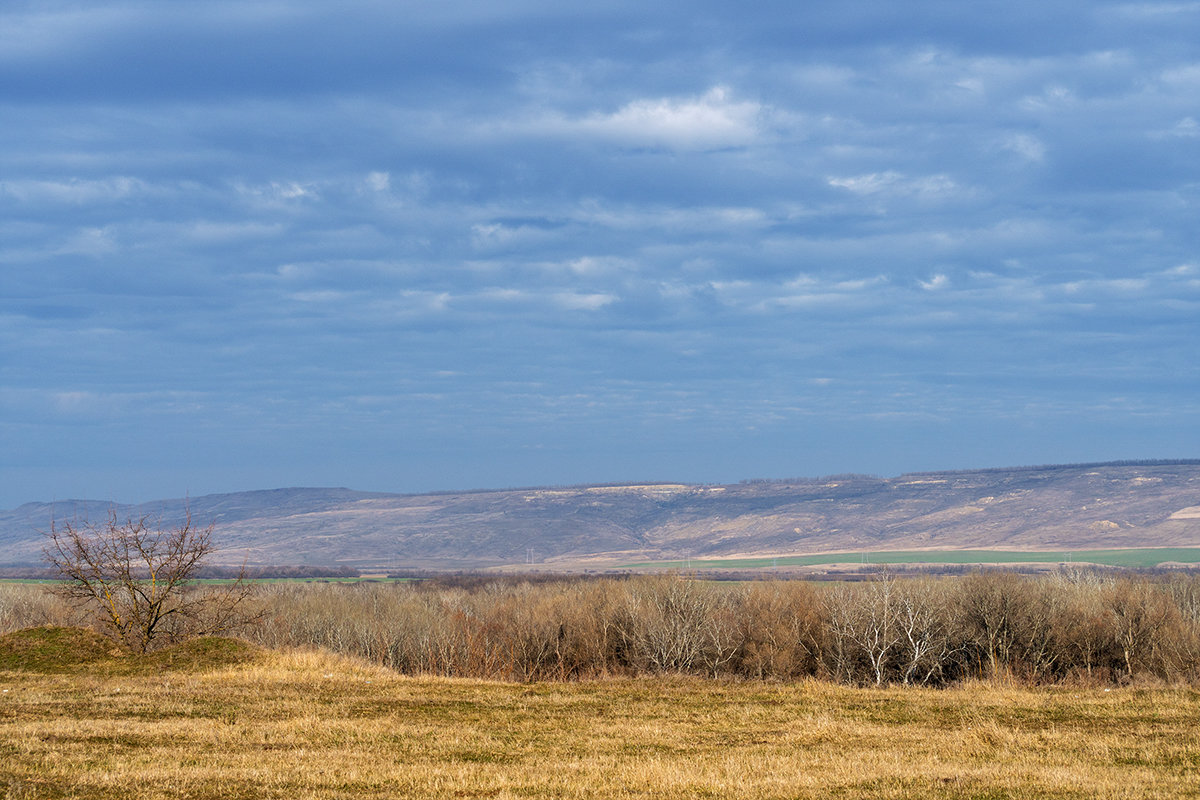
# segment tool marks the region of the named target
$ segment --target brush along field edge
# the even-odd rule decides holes
[[[1179,688],[1031,689],[980,683],[942,691],[915,689],[861,690],[812,681],[784,684],[667,678],[528,685],[466,680],[405,677],[323,652],[266,652],[244,665],[205,671],[58,675],[0,672],[0,784],[9,797],[266,798],[500,797],[815,798],[827,796],[1133,798],[1193,797],[1200,782],[1200,691]]]

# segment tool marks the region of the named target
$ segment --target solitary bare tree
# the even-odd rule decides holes
[[[189,584],[207,557],[213,553],[212,526],[201,528],[194,526],[189,512],[181,525],[164,531],[152,517],[129,518],[122,523],[112,510],[104,523],[74,522],[52,525],[43,555],[62,580],[58,593],[92,611],[107,634],[129,649],[143,653],[160,643],[169,643],[190,637],[225,632],[248,619],[243,606],[252,588],[242,574],[224,586],[203,588]]]

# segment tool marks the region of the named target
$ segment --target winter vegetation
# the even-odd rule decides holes
[[[692,798],[933,797],[1169,798],[1194,796],[1200,740],[1194,721],[1200,713],[1200,577],[1180,573],[1150,578],[1077,571],[1038,577],[996,571],[943,579],[882,577],[873,581],[821,584],[792,581],[717,583],[680,575],[588,579],[540,577],[383,583],[258,584],[253,615],[232,637],[157,638],[145,652],[76,623],[94,620],[63,594],[37,584],[0,583],[0,783],[9,798],[598,797]],[[194,584],[187,590],[201,595],[221,588]]]
[[[976,679],[1001,679],[1027,685],[1057,684],[1118,685],[1152,682],[1196,683],[1200,676],[1200,576],[1182,573],[1151,577],[1072,570],[1035,578],[1002,571],[974,573],[961,578],[880,578],[862,582],[821,584],[798,581],[710,582],[679,575],[584,579],[500,578],[458,583],[451,579],[404,583],[284,583],[261,585],[238,635],[267,649],[323,649],[405,674],[531,682],[668,675],[782,681],[811,678],[854,686],[912,685],[945,686]],[[35,586],[12,584],[0,587],[0,630],[79,620],[78,611]],[[194,594],[222,591],[220,587],[194,587]]]

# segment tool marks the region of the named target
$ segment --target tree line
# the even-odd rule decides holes
[[[997,677],[1035,684],[1075,681],[1118,684],[1143,680],[1200,681],[1200,578],[1182,574],[1158,581],[1077,570],[1044,577],[1028,577],[1001,571],[976,573],[955,579],[881,577],[864,583],[825,585],[786,580],[717,585],[678,575],[541,583],[502,579],[469,588],[436,584],[276,585],[264,590],[261,616],[241,634],[268,647],[323,647],[407,673],[530,681],[666,674],[782,680],[812,677],[857,685],[898,684],[940,686],[967,679]]]

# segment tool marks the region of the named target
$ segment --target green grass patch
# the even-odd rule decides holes
[[[44,626],[15,631],[0,637],[0,669],[45,674],[80,673],[111,675],[150,675],[169,672],[199,672],[252,662],[261,655],[261,648],[241,640],[214,636],[200,637],[179,643],[145,654],[130,654],[106,637],[94,631],[75,627]]]
[[[364,583],[399,583],[412,582],[420,579],[405,577],[360,577],[248,577],[242,580],[246,583],[267,585],[272,584],[301,584],[324,583],[355,584]],[[187,582],[193,585],[227,585],[235,582],[236,578],[195,578]]]
[[[160,671],[197,672],[223,668],[251,662],[261,656],[261,648],[239,639],[216,636],[206,636],[193,639],[141,656],[123,659],[122,664],[140,673],[152,674]]]
[[[45,626],[15,631],[0,637],[0,670],[19,670],[43,673],[55,673],[72,671],[101,662],[110,661],[121,653],[111,640],[93,631],[71,627]]]
[[[244,579],[245,583],[268,585],[277,584],[344,583],[348,584],[369,583],[403,583],[420,581],[422,578],[402,577],[274,577],[259,578],[251,577]],[[0,578],[0,585],[51,585],[60,583],[62,579],[54,578]],[[234,583],[236,578],[195,578],[186,582],[190,585],[203,586],[222,586]]]
[[[873,551],[843,552],[795,556],[724,559],[701,559],[643,562],[620,565],[626,569],[763,569],[772,567],[815,566],[835,564],[908,565],[1054,563],[1069,562],[1124,567],[1153,567],[1165,562],[1200,563],[1200,548],[1137,548],[1121,549],[1040,552],[996,550]]]

